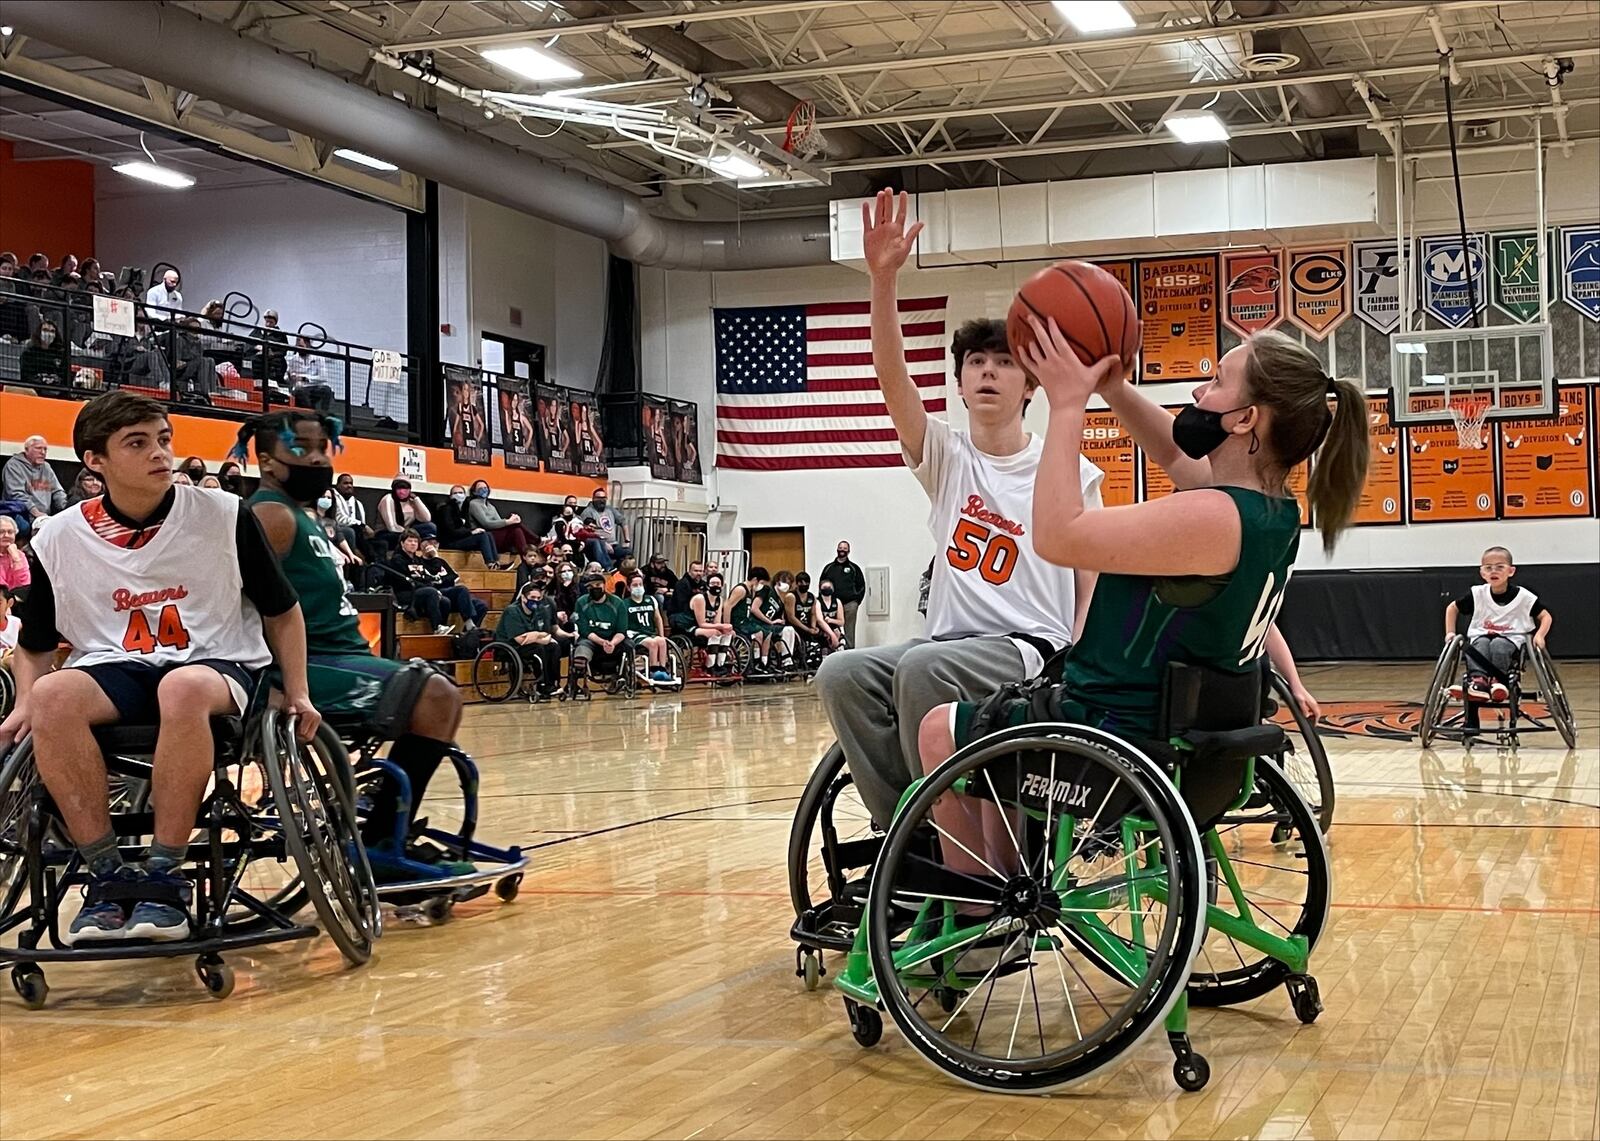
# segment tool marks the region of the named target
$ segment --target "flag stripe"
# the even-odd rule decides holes
[[[808,321],[807,342],[855,340],[870,338],[870,328],[854,324],[840,327],[813,327]],[[935,336],[942,338],[944,329],[943,321],[924,321],[913,323],[902,323],[901,328],[903,338],[920,338]]]
[[[896,430],[891,427],[854,430],[799,430],[789,429],[780,436],[766,432],[717,430],[718,445],[760,445],[766,448],[776,438],[787,444],[825,443],[834,442],[899,442]]]
[[[879,385],[875,376],[865,378],[820,378],[811,380],[808,385],[809,390],[815,392],[862,391],[879,391]],[[922,374],[912,376],[913,383],[919,388],[942,388],[944,384],[943,374]]]
[[[864,337],[870,328],[870,321],[859,314],[819,315],[807,313],[804,326],[809,330],[840,328],[852,328],[861,330]],[[943,326],[943,307],[936,307],[927,310],[903,311],[899,315],[902,327],[925,323],[936,323]]]
[[[852,404],[829,404],[787,405],[762,407],[718,408],[718,418],[762,420],[783,419],[805,419],[818,416],[837,416],[872,415],[884,407],[880,402],[876,407]],[[923,400],[923,408],[930,413],[943,413],[946,409],[946,401],[941,398],[936,400]]]
[[[832,366],[854,365],[868,367],[872,366],[872,355],[870,351],[849,353],[807,353],[806,364],[808,368]],[[908,349],[904,357],[908,363],[936,361],[942,360],[944,352],[941,346],[922,349]]]
[[[886,468],[903,466],[903,460],[897,455],[886,454],[841,456],[828,454],[778,458],[726,456],[719,453],[718,464],[731,470],[774,471],[809,470],[839,468]]]
[[[864,317],[870,313],[870,301],[850,301],[848,302],[825,302],[804,306],[807,316],[816,315],[860,314]],[[915,311],[921,309],[944,309],[947,303],[947,298],[923,298],[919,299],[900,299],[896,305],[899,312]]]

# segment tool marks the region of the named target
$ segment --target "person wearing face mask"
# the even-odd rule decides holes
[[[242,469],[238,463],[230,460],[223,463],[219,468],[217,474],[220,483],[223,489],[231,494],[243,496],[245,490]]]
[[[538,547],[530,546],[524,550],[517,564],[517,590],[521,591],[533,577],[538,577],[548,580],[550,576],[545,555]]]
[[[428,507],[413,491],[410,481],[401,476],[391,481],[391,492],[380,499],[378,509],[380,527],[376,537],[391,549],[397,549],[403,531],[410,529],[425,537],[436,537],[437,530]]]
[[[548,587],[547,577],[542,574],[529,580],[519,588],[516,603],[503,611],[495,630],[495,640],[515,644],[526,668],[537,669],[536,695],[538,701],[548,701],[553,695],[560,677],[560,664],[564,652],[563,641],[557,638],[556,605],[547,597]]]
[[[767,593],[767,599],[762,608],[763,612],[776,623],[775,638],[782,651],[780,660],[786,659],[791,670],[796,662],[797,632],[788,617],[794,593],[794,575],[789,570],[780,570],[774,577],[771,588]]]
[[[664,618],[658,601],[647,592],[643,574],[635,569],[626,582],[625,606],[628,614],[628,641],[645,652],[649,669],[640,677],[653,685],[673,682],[674,678],[668,667],[668,643]]]
[[[851,548],[847,541],[841,540],[836,546],[836,558],[823,567],[818,579],[819,589],[823,586],[831,586],[833,594],[844,608],[845,620],[844,630],[846,644],[856,645],[856,615],[865,594],[865,578],[861,568],[850,559]]]
[[[447,549],[478,552],[486,568],[504,570],[512,566],[497,552],[494,538],[484,528],[473,525],[466,515],[467,493],[463,485],[453,485],[445,499],[440,501],[435,511],[435,521],[441,546]]]
[[[577,517],[578,511],[575,496],[568,496],[562,506],[553,513],[549,532],[541,539],[553,553],[563,551],[564,557],[570,557],[581,543],[576,534],[578,527]],[[574,550],[562,551],[569,546]]]
[[[37,330],[24,347],[19,359],[19,380],[21,384],[43,387],[66,387],[68,379],[67,347],[60,336],[57,323],[46,318],[40,322]]]
[[[207,471],[204,461],[199,456],[190,456],[185,458],[178,468],[190,478],[192,484],[199,485],[200,481],[205,478]]]
[[[688,599],[694,626],[691,632],[696,641],[705,646],[707,671],[716,677],[729,673],[728,650],[734,630],[732,624],[728,622],[723,588],[724,580],[720,572],[711,572],[706,575],[703,585]]]
[[[670,633],[687,634],[695,629],[695,617],[691,605],[691,599],[704,588],[706,569],[704,562],[697,560],[690,563],[685,573],[673,586],[665,608]]]
[[[331,489],[318,497],[312,513],[341,555],[341,568],[353,588],[366,586],[365,560],[359,552],[358,539],[353,529],[339,523],[334,509],[335,497]]]
[[[522,526],[520,516],[516,514],[502,517],[490,501],[490,487],[486,480],[477,480],[470,487],[465,504],[466,519],[474,527],[480,528],[490,535],[497,552],[517,554],[533,543],[533,539]]]
[[[821,641],[821,633],[816,622],[816,597],[811,588],[811,580],[808,572],[802,571],[795,575],[793,592],[784,596],[785,618],[798,643],[802,646],[808,643]]]
[[[579,521],[590,533],[583,543],[587,556],[608,570],[632,551],[621,515],[610,506],[606,487],[597,487],[592,494],[591,499],[580,515]]]
[[[580,593],[577,569],[571,562],[563,562],[558,567],[550,582],[548,594],[556,609],[556,636],[568,648],[577,640],[576,609]]]
[[[603,577],[598,574],[587,574],[583,583],[583,591],[576,604],[576,623],[578,639],[573,651],[575,674],[587,673],[592,676],[599,667],[610,673],[621,667],[619,651],[626,639],[629,627],[629,613],[623,601],[607,591]]]
[[[752,673],[769,673],[769,656],[774,635],[783,624],[770,605],[768,600],[775,600],[776,596],[770,588],[770,577],[766,567],[756,566],[751,568],[746,581],[735,584],[726,602],[726,612],[733,629],[750,640],[753,651],[750,669]]]
[[[823,582],[819,587],[815,610],[815,626],[829,653],[848,646],[844,605],[836,593],[831,583]]]

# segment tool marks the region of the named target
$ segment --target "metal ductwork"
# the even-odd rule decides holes
[[[1302,68],[1318,70],[1322,65],[1319,57],[1299,27],[1250,31],[1253,53],[1285,53],[1298,57]],[[1345,93],[1339,86],[1328,82],[1292,84],[1300,109],[1312,118],[1327,118],[1348,113]],[[1283,14],[1287,11],[1281,0],[1233,0],[1232,7],[1235,16],[1244,21]],[[1347,131],[1321,133],[1324,147],[1331,157],[1357,154],[1357,131],[1353,127]]]
[[[618,255],[641,264],[695,270],[736,270],[824,264],[831,260],[827,216],[743,223],[654,218],[636,197],[457,128],[393,99],[338,77],[182,9],[145,0],[5,0],[5,22],[29,37],[220,103],[302,134],[384,158],[422,177],[609,242]]]

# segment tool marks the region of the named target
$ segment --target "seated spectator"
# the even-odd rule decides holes
[[[79,267],[79,259],[71,253],[67,253],[63,257],[60,264],[55,271],[54,276],[58,283],[76,274]]]
[[[21,505],[17,522],[19,534],[26,534],[41,520],[62,510],[67,506],[67,495],[47,458],[48,445],[43,436],[35,434],[24,440],[22,452],[9,458],[0,470],[0,500]]]
[[[647,592],[661,599],[670,594],[677,584],[678,576],[671,569],[664,554],[656,553],[651,555],[644,569]]]
[[[68,505],[71,506],[102,495],[104,491],[104,484],[99,474],[85,466],[78,473],[68,494]]]
[[[178,470],[182,471],[189,476],[192,484],[197,485],[206,477],[207,471],[205,463],[201,457],[191,455],[183,460],[178,466]]]
[[[96,291],[101,291],[104,285],[101,266],[97,258],[90,257],[83,260],[78,268],[78,272],[87,287],[92,285]]]
[[[14,282],[14,268],[0,261],[0,343],[19,343],[29,338],[29,320],[23,287]]]
[[[583,595],[576,602],[576,616],[578,640],[573,651],[575,663],[579,661],[586,663],[591,673],[598,667],[604,667],[608,673],[620,669],[619,652],[627,637],[629,625],[628,611],[622,600],[606,590],[604,579],[600,574],[585,575]]]
[[[286,370],[287,342],[286,334],[278,326],[278,315],[275,310],[269,309],[262,313],[262,324],[253,329],[250,335],[257,343],[255,372],[257,377],[274,384],[281,384],[284,380]]]
[[[0,582],[0,668],[9,668],[10,661],[16,648],[21,627],[20,621],[12,612],[13,591]]]
[[[214,299],[207,302],[202,311],[199,327],[199,337],[202,350],[215,364],[232,363],[237,369],[242,363],[244,355],[240,341],[228,334],[225,308],[221,300]]]
[[[515,645],[525,664],[536,665],[539,671],[536,692],[540,700],[550,700],[559,681],[561,659],[564,655],[567,642],[558,631],[555,605],[547,596],[549,585],[546,576],[540,575],[519,585],[516,602],[502,612],[495,631],[496,640]]]
[[[0,515],[0,586],[4,586],[13,594],[31,583],[31,571],[28,558],[17,544],[18,532],[16,524],[10,516]]]
[[[517,588],[519,592],[534,576],[550,579],[550,572],[545,554],[537,547],[530,545],[523,552],[517,564]]]
[[[164,396],[171,392],[171,375],[162,340],[158,339],[149,323],[141,320],[136,326],[136,335],[133,339],[121,338],[111,353],[112,383],[119,385],[127,385],[160,390]]]
[[[392,548],[397,548],[403,532],[409,529],[416,531],[419,536],[435,537],[437,532],[431,513],[421,499],[414,495],[410,481],[403,478],[391,480],[391,492],[380,499],[378,509],[380,524],[376,538]]]
[[[28,259],[27,268],[30,278],[40,272],[48,273],[49,263],[47,255],[41,252],[37,252]]]
[[[467,519],[472,526],[481,528],[490,533],[498,551],[518,554],[534,541],[521,524],[520,516],[515,514],[505,517],[500,516],[489,500],[490,487],[487,481],[479,479],[472,484],[465,508]]]
[[[506,570],[512,566],[511,561],[503,561],[497,552],[494,537],[483,527],[474,525],[468,518],[466,512],[467,491],[460,485],[453,485],[447,497],[437,505],[435,521],[440,544],[447,549],[478,552],[486,568]],[[527,549],[535,549],[530,545]]]
[[[375,529],[368,524],[365,506],[357,496],[353,476],[342,473],[335,482],[333,491],[334,519],[339,526],[349,529],[354,536],[354,545],[369,563],[388,561],[389,546],[378,541]]]
[[[179,318],[165,336],[167,354],[172,364],[172,370],[176,383],[175,398],[181,401],[208,404],[216,381],[215,363],[203,352],[198,333],[198,317],[187,315]]]
[[[576,566],[569,562],[562,562],[558,567],[550,583],[549,596],[555,606],[558,634],[570,641],[576,639],[575,612],[579,591]]]
[[[631,554],[621,559],[618,568],[607,576],[607,587],[612,594],[625,595],[629,589],[629,583],[634,574],[639,572],[636,559]]]
[[[289,354],[285,365],[294,404],[303,407],[309,407],[325,412],[331,410],[334,400],[334,391],[326,381],[323,358],[310,352],[309,340],[304,336],[296,336],[294,351]]]
[[[467,630],[475,629],[483,620],[488,610],[488,604],[475,596],[461,581],[455,569],[440,556],[440,545],[436,539],[424,538],[421,542],[420,552],[424,562],[429,583],[437,589],[454,610],[464,619],[463,627]]]
[[[346,577],[352,586],[359,587],[367,585],[364,569],[365,560],[359,552],[358,540],[353,528],[339,523],[334,510],[335,496],[331,490],[319,496],[314,506],[314,515],[330,539],[345,557],[342,565],[346,572]]]
[[[402,536],[400,549],[389,561],[389,581],[395,592],[397,600],[410,616],[427,619],[437,634],[452,634],[455,628],[448,620],[452,609],[464,619],[464,629],[472,629],[483,615],[482,604],[460,585],[453,571],[435,554],[431,560],[422,553],[422,538],[414,531],[407,530]]]
[[[164,272],[161,282],[151,287],[146,296],[146,304],[180,311],[183,307],[183,296],[179,290],[180,276],[175,269],[169,269]]]
[[[19,366],[19,380],[23,385],[67,388],[69,376],[66,344],[61,340],[56,322],[47,318],[40,321],[37,331],[28,340],[20,355]]]
[[[236,461],[228,460],[219,467],[217,475],[223,489],[232,494],[243,496],[245,490],[242,469]]]
[[[594,490],[589,504],[579,516],[579,522],[591,532],[585,536],[584,548],[587,556],[608,570],[612,569],[621,558],[631,553],[625,526],[619,512],[609,505],[607,489],[602,486]]]
[[[548,552],[554,555],[568,547],[573,547],[569,554],[576,554],[576,539],[572,532],[576,529],[578,511],[575,496],[567,496],[563,506],[553,513],[550,530],[541,540]]]
[[[186,486],[194,486],[193,482],[190,478],[187,473],[180,469],[173,471],[172,480],[173,485]]]
[[[695,617],[690,602],[696,594],[704,588],[705,565],[697,560],[690,564],[684,575],[677,580],[672,588],[670,599],[665,607],[670,633],[688,633],[695,628]]]
[[[205,475],[198,484],[202,488],[222,490],[222,486],[219,479],[214,475]]]

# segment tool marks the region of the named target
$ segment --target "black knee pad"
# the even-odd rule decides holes
[[[408,731],[413,710],[430,678],[443,675],[430,663],[422,659],[412,659],[386,683],[369,720],[370,728],[385,739],[394,739]]]
[[[1060,720],[1058,694],[1061,687],[1042,677],[1025,682],[1005,684],[998,692],[976,705],[970,724],[973,741],[1020,723],[1047,722]],[[1019,722],[1018,715],[1019,708],[1023,712]]]

